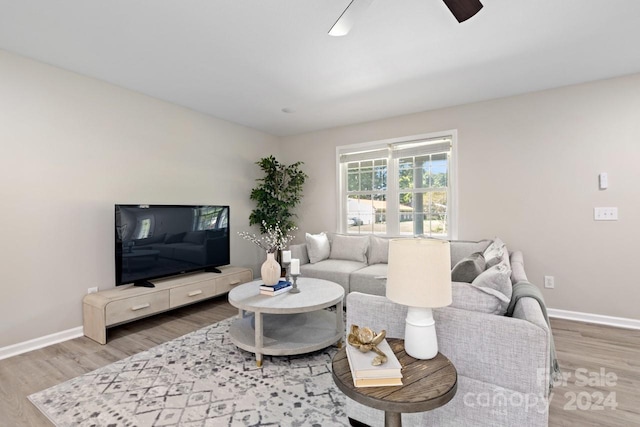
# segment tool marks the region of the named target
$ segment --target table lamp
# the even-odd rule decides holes
[[[432,359],[438,354],[438,346],[432,308],[447,306],[452,302],[451,270],[450,259],[450,245],[448,241],[432,239],[392,239],[389,243],[388,268],[386,291],[387,298],[399,304],[408,306],[405,331],[405,350],[407,354],[417,359]]]

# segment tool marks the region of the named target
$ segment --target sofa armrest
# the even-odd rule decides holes
[[[524,267],[524,259],[522,251],[513,251],[510,255],[510,263],[512,271],[511,276],[512,285],[521,281],[528,281]]]
[[[548,396],[549,350],[549,330],[526,320],[447,307],[434,310],[439,350],[452,361],[459,375],[507,389],[524,393],[532,393],[539,397]],[[406,314],[406,307],[394,303],[383,297],[352,292],[347,298],[347,329],[352,324],[371,327],[375,332],[386,328],[388,337],[404,338],[404,325]]]
[[[307,247],[305,243],[301,243],[303,244],[290,245],[289,248],[291,252],[291,257],[300,260],[300,265],[308,264],[310,261],[307,250]]]

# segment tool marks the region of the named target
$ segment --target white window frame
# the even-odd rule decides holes
[[[391,147],[416,141],[435,140],[443,138],[451,138],[451,144],[449,170],[449,181],[447,198],[448,202],[448,228],[447,239],[458,239],[458,210],[457,147],[457,129],[409,136],[377,141],[346,145],[336,147],[336,160],[337,208],[338,212],[336,229],[338,233],[348,233],[346,220],[348,214],[345,193],[346,189],[347,175],[346,163],[340,161],[342,155],[354,153],[384,149],[389,149],[387,168],[387,189],[386,193],[387,211],[387,221],[386,236],[401,237],[399,226],[399,208],[398,204],[399,194],[403,191],[399,189],[398,178],[398,159],[393,159],[393,151]]]

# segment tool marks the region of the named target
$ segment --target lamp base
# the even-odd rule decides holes
[[[407,354],[417,359],[432,359],[438,354],[438,348],[435,324],[431,308],[413,307],[408,307],[405,330],[405,350]]]

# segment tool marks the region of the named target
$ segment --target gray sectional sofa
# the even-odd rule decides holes
[[[512,285],[527,281],[522,252],[509,251],[499,239],[475,242],[451,241],[453,304],[434,310],[439,350],[452,361],[458,371],[458,388],[456,396],[445,406],[429,412],[403,415],[403,425],[408,426],[544,426],[548,425],[548,403],[550,386],[552,336],[540,303],[532,298],[519,298],[510,318],[504,315],[510,302]],[[307,235],[306,243],[292,246],[292,257],[301,259],[301,275],[330,280],[344,286],[346,293],[347,329],[352,324],[370,327],[375,330],[386,329],[388,337],[403,338],[406,307],[391,302],[385,296],[386,256],[389,248],[386,239],[374,236]],[[384,425],[384,414],[348,399],[347,413],[349,417],[374,427]]]

